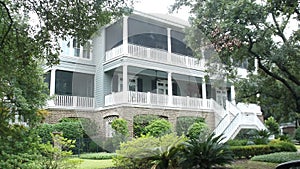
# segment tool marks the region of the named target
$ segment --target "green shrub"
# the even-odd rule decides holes
[[[183,135],[181,134],[187,135],[188,130],[191,125],[196,122],[205,122],[205,119],[201,117],[178,117],[176,123],[176,133],[179,135]]]
[[[173,132],[172,134],[168,134],[158,138],[148,135],[137,138],[134,138],[130,141],[125,142],[120,144],[120,150],[116,150],[117,156],[113,158],[113,163],[114,161],[115,166],[127,169],[141,169],[150,168],[156,165],[161,165],[160,161],[161,162],[166,162],[172,166],[176,161],[174,149],[172,149],[185,140],[181,137],[176,136]],[[171,159],[174,157],[173,161]]]
[[[127,121],[121,118],[118,118],[113,120],[111,125],[113,129],[114,129],[116,133],[121,134],[127,137],[128,136],[129,136],[128,124]]]
[[[36,130],[38,135],[39,135],[43,142],[48,142],[48,141],[52,142],[52,140],[51,133],[56,132],[62,132],[64,137],[70,139],[75,140],[79,138],[82,138],[84,132],[80,124],[80,122],[60,122],[62,123],[50,124],[46,124],[46,123],[39,126]]]
[[[259,155],[267,154],[277,152],[293,152],[297,151],[296,147],[292,143],[278,140],[273,140],[267,145],[258,145],[240,146],[232,146],[229,148],[233,151],[235,158],[248,158],[253,157]]]
[[[265,119],[265,124],[267,128],[270,132],[272,134],[276,136],[279,135],[280,130],[278,122],[273,118],[275,117],[270,116],[272,117],[269,117],[266,121]]]
[[[214,133],[208,135],[206,134],[201,133],[200,137],[191,139],[189,140],[185,143],[185,147],[182,154],[183,158],[183,159],[180,164],[181,164],[182,168],[198,168],[209,169],[213,167],[213,166],[224,165],[229,163],[234,160],[233,159],[233,155],[231,150],[230,150],[228,145],[221,143],[222,139],[222,135],[216,137]]]
[[[150,135],[155,137],[159,137],[172,132],[172,127],[171,123],[164,119],[156,119],[158,120],[151,121],[149,125],[145,127],[145,129],[146,133]]]
[[[192,139],[196,139],[200,137],[198,136],[200,136],[202,132],[207,132],[208,130],[208,126],[203,122],[196,122],[194,123],[189,127],[187,136]]]
[[[299,160],[300,158],[300,153],[294,152],[280,152],[276,153],[268,154],[264,155],[256,156],[250,159],[254,161],[268,162],[277,163],[281,163],[293,160]]]
[[[268,144],[272,147],[274,147],[275,151],[273,152],[284,152],[282,151],[289,152],[296,152],[297,150],[296,146],[292,143],[290,142],[277,139],[273,140]]]
[[[80,157],[82,159],[89,159],[98,160],[111,159],[117,155],[114,153],[110,153],[102,152],[100,153],[89,153],[81,154]]]
[[[235,139],[231,140],[228,140],[226,143],[230,146],[246,146],[248,144],[248,140],[242,139]]]
[[[251,145],[247,146],[231,146],[230,149],[231,149],[233,153],[235,158],[249,158],[258,155],[267,154],[272,152],[271,147],[268,145]]]
[[[295,132],[295,134],[294,139],[298,141],[299,143],[300,141],[300,128],[297,128]]]
[[[155,120],[160,119],[160,117],[155,115],[136,115],[138,116],[134,116],[133,123],[134,136],[139,137],[142,135],[146,135],[147,134],[145,130],[145,127],[149,125],[150,122]]]

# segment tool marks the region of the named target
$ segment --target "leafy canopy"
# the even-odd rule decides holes
[[[41,116],[44,111],[40,110],[44,106],[47,99],[47,89],[44,83],[42,65],[53,65],[59,63],[58,57],[60,50],[58,43],[58,39],[63,39],[70,36],[78,38],[82,43],[96,33],[97,29],[125,13],[129,12],[130,0],[101,1],[97,0],[88,1],[84,0],[67,0],[63,1],[59,0],[1,0],[0,3],[0,99],[0,131],[1,135],[0,140],[1,143],[14,143],[15,145],[2,150],[0,157],[3,166],[14,166],[9,168],[26,168],[27,160],[22,158],[29,154],[33,155],[39,152],[34,152],[37,141],[31,132],[31,127],[35,127],[42,120]],[[11,126],[9,122],[17,119],[28,123],[28,128],[20,127]]]
[[[221,0],[217,1],[213,0],[177,0],[172,8],[175,10],[185,5],[190,7],[191,18],[190,16],[191,27],[188,32],[189,36],[187,38],[188,42],[198,56],[201,56],[201,50],[214,49],[218,56],[218,60],[224,65],[224,69],[228,76],[237,79],[237,90],[237,101],[243,101],[260,103],[264,112],[268,115],[273,113],[276,120],[290,120],[289,118],[295,118],[295,112],[300,113],[300,79],[299,70],[300,55],[299,40],[300,34],[299,27],[300,11],[298,1],[276,0],[255,1],[251,0]],[[247,63],[246,67],[250,74],[247,79],[238,79],[236,75],[236,67],[243,63]],[[288,112],[290,116],[285,116]]]

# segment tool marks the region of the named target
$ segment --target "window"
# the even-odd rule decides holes
[[[91,45],[89,41],[87,41],[83,47],[83,56],[81,57],[88,59],[90,59],[90,53]]]
[[[128,76],[128,90],[131,91],[137,91],[137,77],[133,76]],[[119,92],[122,91],[123,91],[123,78],[121,74],[117,76],[119,77],[119,82],[118,84],[119,84],[118,90]]]
[[[89,59],[91,58],[92,46],[92,42],[90,41],[88,41],[82,46],[79,40],[75,38],[65,42],[67,41],[62,42],[62,55],[67,56],[76,57],[85,59]]]
[[[168,85],[167,80],[158,80],[157,83],[157,94],[162,94],[167,95],[168,93]]]
[[[80,55],[80,45],[79,41],[75,38],[74,40],[73,38],[73,46],[74,52],[74,56],[79,57]]]

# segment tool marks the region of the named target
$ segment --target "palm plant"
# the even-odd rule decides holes
[[[184,143],[185,147],[182,153],[183,157],[181,162],[180,160],[180,164],[183,168],[200,169],[210,169],[215,166],[229,164],[232,160],[233,162],[233,155],[231,151],[228,146],[220,142],[224,139],[221,135],[217,136],[213,133],[210,134],[208,134],[200,135],[199,138],[195,138],[191,139]]]
[[[181,136],[182,137],[177,137],[173,134],[171,134],[163,137],[162,139],[168,139],[168,137],[174,137],[170,139],[169,138],[169,143],[162,145],[159,146],[152,149],[148,149],[148,153],[149,157],[146,158],[146,161],[152,161],[153,167],[152,165],[151,169],[173,169],[179,166],[178,160],[181,158],[179,154],[183,149],[183,144],[182,144],[186,139],[185,137]],[[165,142],[167,141],[163,141],[161,142]],[[175,137],[175,141],[174,139]]]

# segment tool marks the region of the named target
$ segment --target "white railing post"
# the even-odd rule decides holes
[[[149,92],[147,92],[147,104],[151,104],[151,93]]]
[[[151,58],[151,53],[150,48],[146,48],[147,54],[147,58]]]
[[[73,102],[72,100],[73,104],[73,107],[77,107],[78,96],[77,98],[77,96],[73,96]]]

